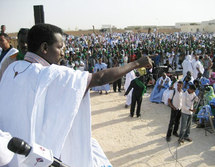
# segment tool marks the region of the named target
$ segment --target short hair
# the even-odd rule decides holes
[[[1,30],[3,27],[7,27],[5,25],[1,25]]]
[[[192,77],[188,76],[185,78],[188,79],[190,81],[192,79],[190,78]]]
[[[192,82],[195,84],[196,82],[199,86],[200,82],[200,81],[196,79]]]
[[[182,81],[178,81],[178,84],[183,84],[183,82]]]
[[[196,88],[195,85],[191,84],[190,86],[189,84],[189,89],[194,90],[195,92]]]
[[[29,31],[27,39],[28,49],[28,51],[32,52],[36,52],[39,48],[40,46],[43,42],[47,42],[48,45],[52,45],[56,40],[54,35],[56,34],[54,33],[61,33],[59,34],[63,35],[63,33],[62,29],[54,25],[48,24],[36,24],[38,25],[34,25]]]
[[[29,31],[29,29],[27,28],[21,28],[18,33],[17,35],[18,39],[20,35],[27,35]]]
[[[191,74],[191,71],[187,71],[187,74]]]

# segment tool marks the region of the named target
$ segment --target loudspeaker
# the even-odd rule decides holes
[[[34,14],[35,24],[44,23],[45,21],[44,20],[44,16],[43,5],[37,5],[35,6],[34,7]]]

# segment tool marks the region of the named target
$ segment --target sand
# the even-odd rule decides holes
[[[91,92],[92,125],[92,135],[99,143],[110,161],[114,167],[174,167],[172,166],[181,167],[200,167],[215,166],[215,134],[207,132],[205,136],[205,130],[196,128],[196,124],[192,124],[191,133],[190,137],[194,140],[190,143],[186,141],[182,146],[178,146],[178,138],[173,136],[171,142],[167,143],[165,139],[170,116],[170,108],[163,104],[154,104],[149,101],[150,90],[144,95],[141,110],[142,118],[129,118],[129,108],[124,108],[125,102],[124,91],[114,93],[112,89],[108,95],[104,94],[100,95],[96,92]]]

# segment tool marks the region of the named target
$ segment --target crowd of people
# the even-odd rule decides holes
[[[203,33],[180,33],[166,34],[157,32],[153,33],[106,33],[83,35],[78,37],[65,34],[59,27],[48,24],[38,24],[29,29],[21,28],[18,34],[18,44],[17,49],[10,45],[10,38],[5,32],[5,25],[1,26],[0,41],[0,92],[0,111],[0,130],[8,132],[13,136],[19,137],[30,143],[38,143],[52,150],[55,156],[69,165],[83,167],[99,166],[112,167],[96,140],[91,138],[91,132],[89,90],[109,93],[113,83],[113,92],[121,92],[123,83],[121,78],[125,77],[125,84],[126,108],[130,106],[130,117],[134,116],[136,104],[136,116],[141,117],[141,110],[142,96],[146,91],[149,84],[154,86],[149,100],[154,103],[163,103],[171,107],[171,115],[166,140],[170,142],[172,133],[179,138],[179,143],[193,140],[189,137],[192,114],[199,112],[200,123],[208,117],[206,110],[210,110],[210,114],[215,116],[215,98],[213,85],[215,84],[215,34]],[[168,71],[156,74],[160,77],[154,77],[155,69],[162,66],[166,66]],[[183,70],[183,79],[177,79],[173,72]],[[8,166],[18,167],[17,159],[13,158]],[[181,123],[180,135],[178,132],[180,119]]]
[[[195,54],[186,56],[182,63],[183,73],[182,78],[178,80],[174,75],[169,76],[165,73],[162,73],[162,76],[157,80],[155,85],[150,96],[150,101],[154,103],[163,103],[171,107],[171,113],[169,125],[166,137],[167,142],[171,141],[171,135],[173,134],[174,136],[179,137],[179,144],[184,143],[184,139],[190,142],[193,140],[189,136],[190,132],[190,128],[192,120],[197,121],[197,128],[201,128],[207,126],[201,121],[207,121],[215,116],[214,107],[214,102],[215,98],[214,91],[214,71],[213,60],[206,54],[195,53]],[[212,120],[212,123],[209,123],[213,130],[215,123],[215,121]],[[178,134],[178,130],[180,122],[181,119],[181,125],[180,134]]]

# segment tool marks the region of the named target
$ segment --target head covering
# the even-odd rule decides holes
[[[215,98],[214,90],[212,86],[208,86],[209,90],[210,91],[206,91],[208,92],[204,94],[205,104],[210,104],[212,100],[213,98],[215,103],[215,101],[214,97]]]
[[[136,70],[139,72],[140,76],[146,75],[147,74],[146,70],[147,69],[143,67]]]
[[[211,105],[215,106],[215,98],[214,98],[208,103]]]
[[[186,60],[191,61],[191,57],[192,59],[191,55],[187,55],[186,58]]]
[[[209,85],[210,81],[210,80],[204,77],[201,79],[201,85],[206,86],[204,85]]]

